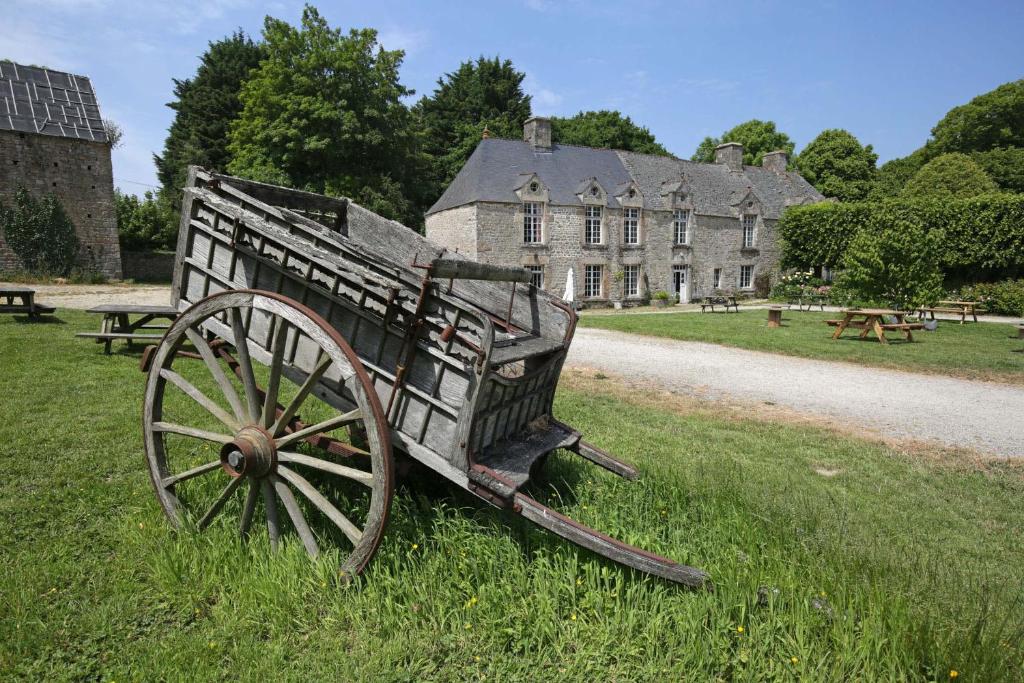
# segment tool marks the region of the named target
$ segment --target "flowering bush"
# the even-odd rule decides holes
[[[827,295],[831,288],[824,280],[815,276],[813,270],[791,272],[782,276],[779,281],[772,289],[771,298],[775,300],[785,300],[796,299],[813,295]]]
[[[1024,316],[1024,279],[1008,280],[995,283],[981,283],[965,286],[958,291],[953,291],[948,295],[953,299],[968,301],[977,301],[992,313],[1015,316]]]

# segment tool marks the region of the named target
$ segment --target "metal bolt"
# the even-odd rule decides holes
[[[228,454],[228,462],[229,466],[239,472],[244,466],[244,455],[239,451],[235,450]]]

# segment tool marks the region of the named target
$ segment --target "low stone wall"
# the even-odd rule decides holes
[[[153,282],[168,283],[172,281],[173,276],[175,252],[170,251],[123,251],[121,255],[124,278],[133,280],[137,282]]]

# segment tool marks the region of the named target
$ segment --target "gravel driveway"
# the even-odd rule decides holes
[[[683,394],[749,404],[769,402],[806,414],[824,416],[844,426],[864,426],[886,437],[931,441],[999,456],[1024,457],[1024,388],[999,384],[863,367],[845,363],[802,359],[701,343],[660,339],[589,328],[577,328],[566,366],[594,368]]]
[[[88,309],[98,305],[109,304],[169,305],[171,288],[167,285],[82,285],[33,284],[29,285],[14,285],[20,287],[28,287],[36,291],[35,301],[60,308],[81,309]]]

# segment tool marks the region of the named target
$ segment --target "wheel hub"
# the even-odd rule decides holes
[[[248,426],[239,431],[231,442],[227,443],[221,448],[220,457],[222,468],[232,477],[246,476],[251,477],[262,477],[272,472],[276,466],[277,460],[276,451],[273,438],[264,429],[254,426]]]

